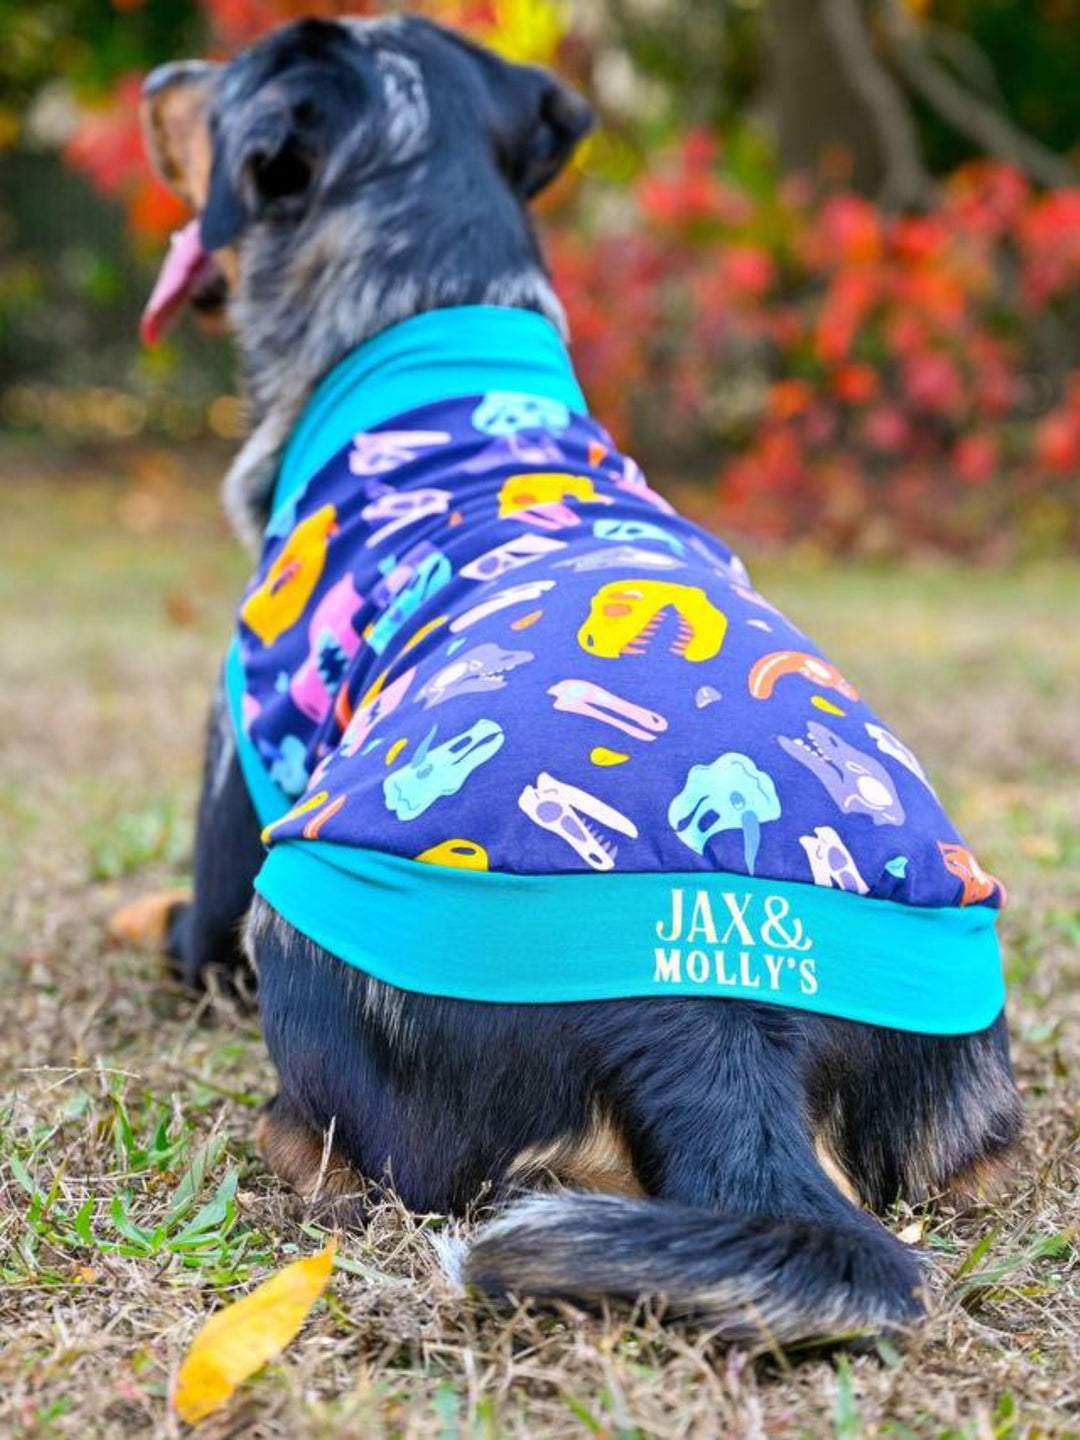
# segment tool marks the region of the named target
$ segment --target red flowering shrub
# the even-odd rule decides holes
[[[908,545],[1012,553],[1026,539],[1080,541],[1080,373],[1070,378],[1080,334],[1068,321],[1080,295],[1080,189],[1037,195],[1018,172],[1002,165],[970,165],[945,182],[937,210],[919,217],[888,217],[862,198],[788,183],[755,194],[723,174],[712,138],[694,136],[637,183],[619,232],[557,231],[551,239],[557,283],[571,313],[578,364],[598,409],[663,478],[719,472],[719,499],[726,523],[778,542],[810,536],[831,547]]]

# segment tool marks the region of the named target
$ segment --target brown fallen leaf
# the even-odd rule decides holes
[[[226,1405],[238,1386],[283,1350],[295,1336],[327,1284],[332,1268],[335,1249],[333,1242],[318,1254],[292,1262],[249,1294],[210,1317],[195,1338],[180,1369],[173,1394],[173,1404],[180,1418],[193,1425]]]

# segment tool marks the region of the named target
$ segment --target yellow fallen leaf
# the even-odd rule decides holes
[[[173,1397],[174,1408],[182,1419],[193,1425],[227,1404],[238,1385],[278,1354],[293,1339],[327,1284],[332,1268],[335,1248],[332,1243],[318,1254],[290,1263],[244,1298],[212,1316],[196,1336],[180,1369]]]

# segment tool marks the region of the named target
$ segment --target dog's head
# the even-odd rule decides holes
[[[442,303],[468,303],[509,264],[497,234],[512,205],[518,211],[557,174],[592,121],[588,106],[544,70],[513,64],[417,16],[373,21],[302,21],[286,26],[224,66],[194,61],[164,66],[151,74],[144,88],[142,119],[148,150],[159,173],[196,213],[197,219],[177,235],[144,318],[144,335],[154,340],[187,301],[205,311],[221,310],[230,293],[255,292],[264,308],[279,294],[301,301],[298,273],[310,286],[331,247],[339,264],[344,249],[371,266],[403,256],[394,284],[415,287],[453,251],[457,270],[475,265],[488,270]]]

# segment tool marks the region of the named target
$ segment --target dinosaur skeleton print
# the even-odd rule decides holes
[[[270,523],[262,561],[239,611],[243,730],[292,809],[266,828],[268,845],[315,840],[453,867],[531,875],[582,872],[721,872],[835,888],[921,907],[999,906],[1002,887],[981,869],[944,813],[918,760],[866,705],[855,686],[755,590],[742,563],[722,544],[672,511],[599,426],[549,399],[494,393],[425,407],[354,438]]]

